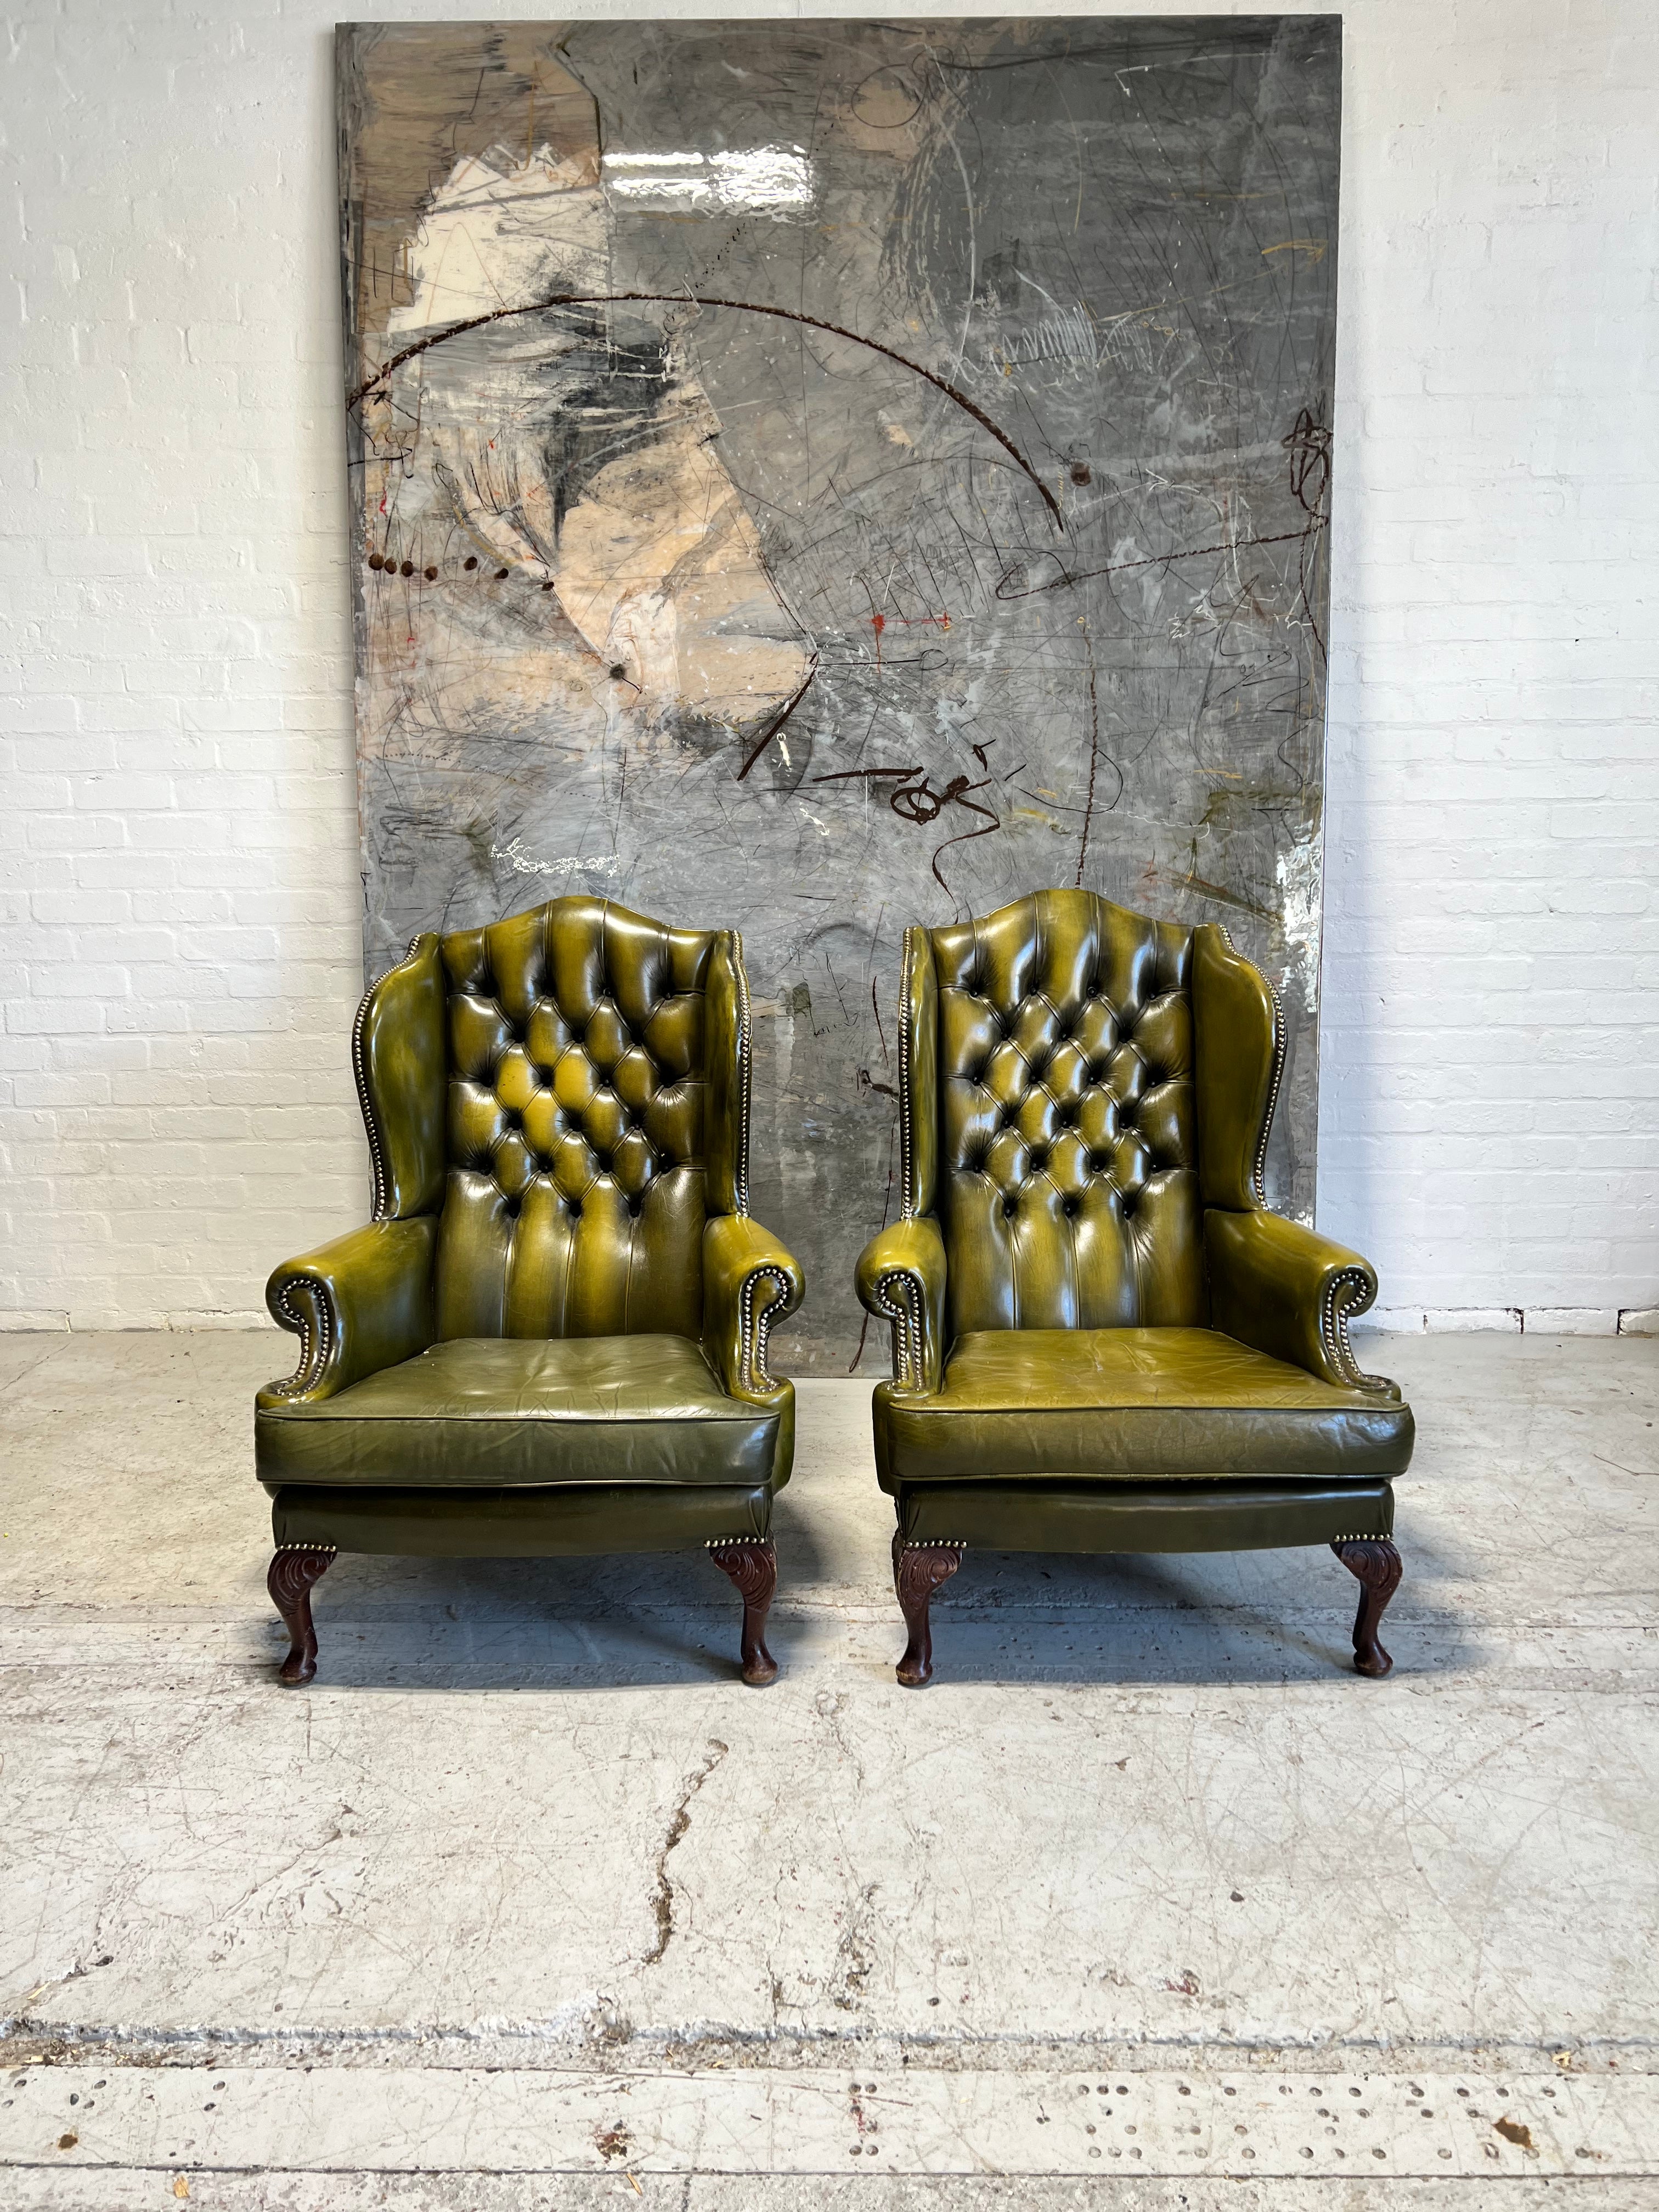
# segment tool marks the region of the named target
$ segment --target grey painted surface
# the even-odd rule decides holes
[[[1291,1056],[1267,1172],[1273,1200],[1310,1217],[1314,1179],[1330,404],[1334,347],[1340,40],[1336,17],[349,27],[340,36],[343,173],[356,484],[359,738],[368,969],[378,973],[417,929],[477,923],[569,889],[596,891],[666,920],[743,929],[757,1006],[756,1208],[803,1257],[810,1301],[782,1355],[798,1371],[845,1370],[860,1335],[850,1269],[887,1204],[896,1102],[892,1009],[902,926],[981,913],[1042,884],[1081,883],[1150,914],[1224,922],[1281,989]]]

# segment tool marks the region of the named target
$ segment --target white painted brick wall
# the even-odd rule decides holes
[[[81,1327],[252,1319],[275,1260],[362,1217],[366,1176],[345,1054],[359,972],[330,41],[337,0],[32,0],[3,17],[0,100],[6,179],[0,492],[0,1322]],[[1659,849],[1659,329],[1654,115],[1659,112],[1659,13],[1648,0],[1358,0],[1347,9],[1321,1224],[1376,1258],[1391,1316],[1583,1327],[1659,1303],[1656,855]],[[364,15],[534,17],[535,5],[357,2]]]
[[[1652,1307],[1659,1263],[1659,309],[1654,122],[1659,95],[1659,11],[1647,4],[1494,4],[1349,9],[1329,756],[1320,1223],[1375,1259],[1387,1307],[1427,1311],[1432,1327],[1485,1309],[1522,1310],[1528,1328],[1614,1327],[1619,1308]]]

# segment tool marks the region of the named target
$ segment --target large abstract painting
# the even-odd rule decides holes
[[[600,894],[672,922],[742,929],[756,1000],[755,1205],[803,1257],[810,1298],[784,1357],[799,1372],[877,1368],[850,1286],[854,1257],[893,1200],[896,984],[903,926],[966,917],[1045,885],[1081,884],[1155,915],[1223,922],[1279,988],[1291,1047],[1267,1180],[1273,1201],[1307,1218],[1313,1205],[1340,64],[1336,16],[345,26],[338,65],[366,962],[377,974],[418,930],[476,925],[567,890]]]

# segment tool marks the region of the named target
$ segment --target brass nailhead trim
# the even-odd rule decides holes
[[[1287,1042],[1287,1033],[1279,995],[1271,980],[1258,969],[1272,1000],[1274,1025],[1273,1056],[1267,1102],[1252,1165],[1252,1184],[1258,1204],[1266,1207],[1264,1177],[1266,1154],[1283,1078]],[[1217,925],[1224,944],[1236,959],[1243,960],[1235,946],[1228,926]]]
[[[363,1056],[363,1036],[368,1012],[375,994],[392,975],[410,965],[416,955],[421,939],[417,933],[402,958],[365,991],[355,1017],[352,1033],[352,1062],[357,1095],[370,1152],[373,1179],[372,1220],[386,1218],[385,1210],[389,1199],[389,1179],[381,1136],[368,1089]]]
[[[914,1163],[914,1080],[911,1021],[917,933],[915,928],[906,930],[902,968],[898,1030],[901,1219],[915,1218],[912,1193]],[[923,1351],[920,1308],[891,1299],[890,1285],[915,1283],[915,1278],[907,1271],[894,1271],[879,1278],[874,1288],[877,1304],[893,1327],[893,1376],[908,1388],[921,1390],[923,1386]],[[916,1285],[915,1297],[921,1298],[921,1285]]]
[[[1371,1302],[1371,1286],[1366,1276],[1357,1269],[1339,1270],[1327,1286],[1321,1311],[1321,1336],[1334,1364],[1350,1385],[1371,1391],[1389,1389],[1388,1378],[1369,1375],[1360,1368],[1352,1350],[1348,1332],[1349,1314],[1366,1311]]]
[[[1279,995],[1271,981],[1263,975],[1273,1005],[1274,1024],[1273,1057],[1268,1097],[1253,1163],[1252,1180],[1258,1203],[1266,1206],[1264,1179],[1267,1151],[1284,1073],[1288,1035]]]
[[[919,1308],[923,1289],[915,1275],[908,1270],[891,1270],[878,1278],[873,1288],[877,1304],[893,1326],[895,1378],[919,1391],[923,1388],[923,1351]],[[902,1301],[892,1296],[895,1285],[913,1291],[911,1300]]]
[[[914,975],[915,930],[906,929],[902,967],[898,1035],[901,1199],[901,1218],[914,1218],[911,1193],[914,1162],[912,1051],[910,1041],[910,1014]]]
[[[763,1267],[755,1269],[744,1280],[740,1295],[740,1365],[750,1387],[770,1392],[778,1387],[766,1367],[768,1337],[775,1309],[787,1301],[790,1287],[787,1278],[776,1269]],[[757,1287],[763,1282],[773,1285],[775,1293],[756,1312]]]
[[[313,1387],[327,1367],[333,1345],[333,1314],[325,1288],[315,1278],[296,1277],[285,1283],[276,1301],[282,1323],[301,1337],[300,1362],[293,1376],[270,1386],[274,1395],[297,1396]],[[319,1294],[316,1304],[320,1323],[314,1334],[306,1310],[292,1303],[291,1293],[300,1281],[310,1282]]]
[[[731,933],[739,1016],[738,1043],[738,1154],[735,1176],[737,1211],[747,1216],[750,1203],[749,1171],[751,1072],[752,1013],[740,932]]]

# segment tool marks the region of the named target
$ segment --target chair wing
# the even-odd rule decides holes
[[[933,1215],[937,1204],[939,1162],[939,999],[938,975],[931,933],[914,926],[906,930],[903,943],[899,1023],[900,1117],[902,1206],[905,1218]]]
[[[769,1329],[798,1310],[805,1291],[801,1269],[785,1246],[750,1218],[749,1160],[752,1066],[752,1018],[740,935],[726,931],[716,938],[709,962],[707,999],[708,1098],[708,1218],[702,1237],[703,1347],[731,1395],[768,1404],[793,1395],[767,1370]]]
[[[300,1338],[299,1364],[293,1376],[271,1382],[257,1398],[260,1409],[323,1401],[380,1369],[416,1354],[433,1342],[432,1291],[437,1219],[445,1189],[445,999],[440,938],[430,932],[416,938],[406,955],[365,992],[354,1022],[351,1048],[355,1080],[370,1156],[372,1190],[370,1224],[276,1268],[267,1283],[267,1304],[276,1321]]]
[[[1224,929],[1206,924],[1194,930],[1192,988],[1195,1030],[1197,1110],[1206,1255],[1213,1326],[1254,1348],[1302,1368],[1328,1382],[1400,1399],[1397,1385],[1362,1370],[1348,1338],[1349,1322],[1372,1305],[1378,1288],[1374,1270],[1362,1256],[1267,1209],[1263,1186],[1264,1161],[1284,1067],[1286,1031],[1277,994],[1259,970],[1234,950]]]
[[[442,1203],[445,1182],[445,993],[440,938],[428,932],[416,938],[405,956],[366,991],[353,1025],[353,1068],[371,1161],[373,1182],[372,1219],[402,1218],[437,1212]]]
[[[707,1145],[707,1211],[710,1216],[747,1213],[752,1048],[752,1018],[740,936],[735,932],[722,932],[715,938],[708,963],[706,994],[706,1053],[708,1094]]]
[[[1263,1175],[1266,1150],[1279,1089],[1285,1048],[1285,1023],[1276,993],[1257,969],[1236,952],[1224,929],[1205,924],[1193,933],[1192,997],[1195,1036],[1196,1109],[1201,1197],[1205,1206],[1244,1210],[1265,1205]]]

